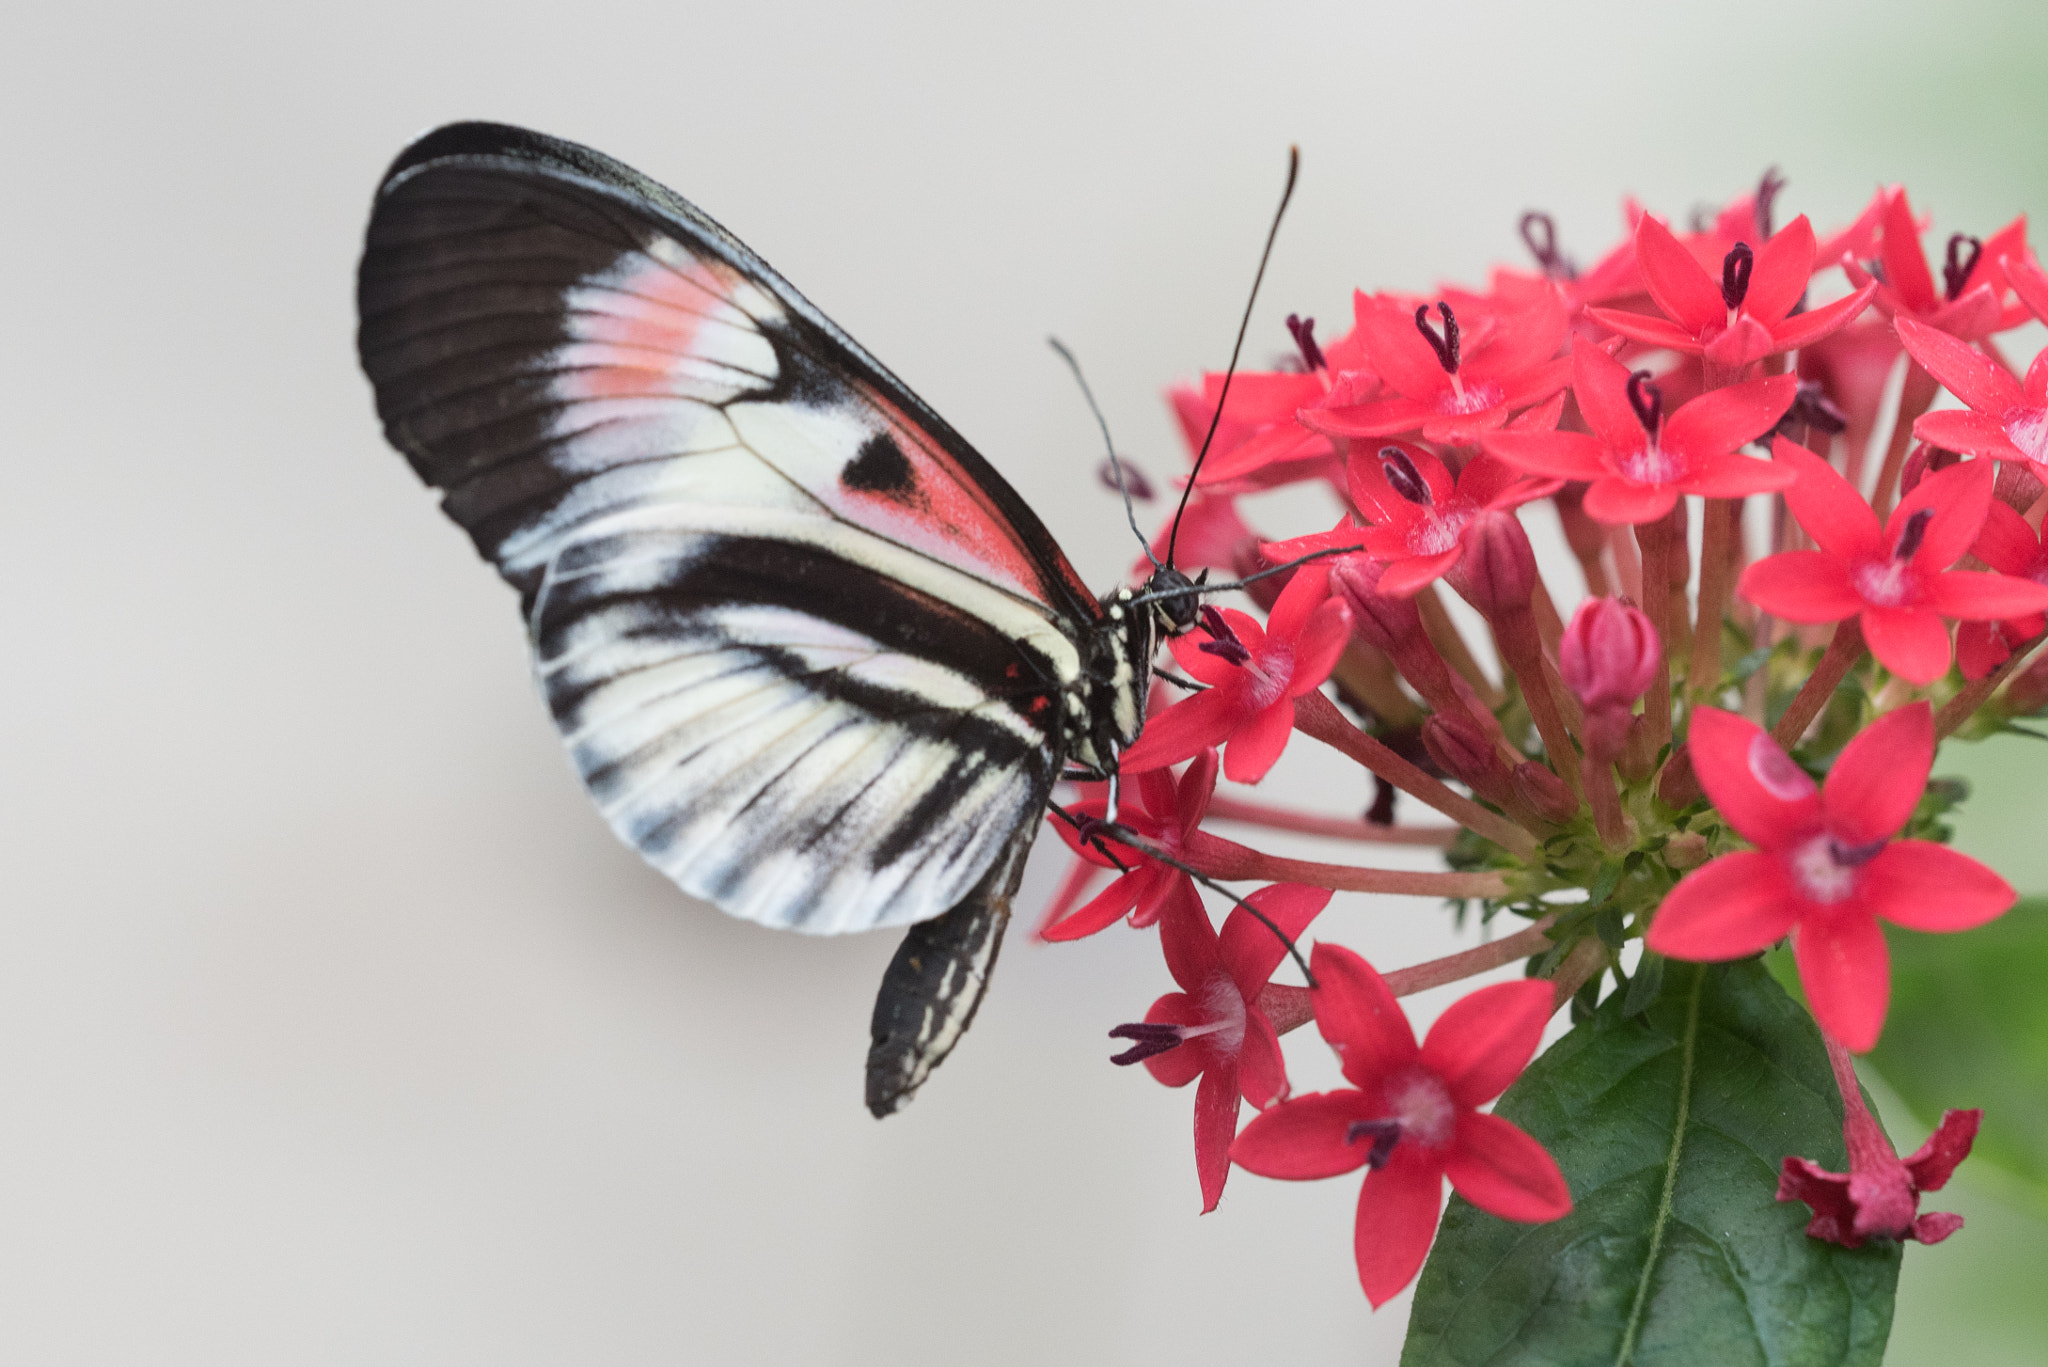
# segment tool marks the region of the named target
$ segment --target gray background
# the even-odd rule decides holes
[[[1289,309],[1343,328],[1351,290],[1481,280],[1525,207],[1549,207],[1582,261],[1617,238],[1624,191],[1667,213],[1734,195],[1779,163],[1792,209],[1843,222],[1881,180],[1904,179],[1942,224],[1985,232],[2044,200],[2043,11],[2028,4],[1408,5],[461,5],[26,6],[7,20],[0,555],[7,741],[0,763],[0,1304],[0,1360],[80,1363],[1393,1362],[1406,1301],[1370,1315],[1349,1267],[1350,1181],[1295,1186],[1236,1176],[1220,1212],[1198,1220],[1185,1095],[1106,1065],[1103,1032],[1169,986],[1151,939],[1122,931],[1058,950],[1012,941],[988,1007],[960,1052],[904,1117],[877,1126],[857,1102],[867,1010],[891,937],[816,942],[754,930],[687,903],[613,842],[579,794],[529,686],[514,605],[379,437],[352,354],[352,269],[371,186],[410,135],[457,116],[519,121],[604,148],[686,193],[745,237],[971,437],[1045,515],[1092,583],[1110,583],[1133,551],[1089,471],[1100,456],[1085,410],[1041,339],[1056,330],[1082,354],[1119,438],[1158,479],[1179,461],[1161,385],[1223,360],[1290,141],[1303,145],[1306,175],[1254,326],[1254,355],[1278,350]],[[2039,1255],[2042,1226],[1962,1192],[1974,1227],[1937,1255],[1910,1253],[1897,1361],[1926,1361],[1965,1306],[1980,1365],[2002,1360],[1985,1312]],[[1324,928],[1391,967],[1463,944],[1428,902],[1340,898]],[[1261,795],[1355,811],[1356,778],[1293,755]],[[2039,788],[2016,786],[2000,811],[2010,837],[2038,830]],[[1300,502],[1261,512],[1276,533],[1325,525]],[[1024,899],[1034,911],[1063,861],[1042,848]],[[1292,1048],[1300,1086],[1330,1076],[1317,1043]]]

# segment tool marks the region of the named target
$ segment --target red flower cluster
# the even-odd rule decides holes
[[[1062,833],[1081,860],[1048,917],[1048,940],[1156,924],[1174,990],[1116,1034],[1163,1084],[1196,1086],[1194,1144],[1204,1211],[1216,1208],[1231,1162],[1273,1178],[1320,1178],[1365,1169],[1354,1251],[1366,1296],[1379,1305],[1413,1279],[1433,1237],[1445,1179],[1483,1209],[1512,1220],[1555,1220],[1572,1209],[1566,1180],[1535,1139],[1481,1110],[1528,1062],[1557,1001],[1597,993],[1622,938],[1695,962],[1742,958],[1789,938],[1813,1013],[1839,1060],[1879,1039],[1890,989],[1884,922],[1925,931],[1967,931],[2015,901],[2004,880],[1913,826],[1940,738],[2048,704],[2048,664],[2027,665],[2048,627],[2048,353],[2010,366],[1994,338],[2029,317],[2048,319],[2048,283],[2018,219],[1986,240],[1951,235],[1937,277],[1903,189],[1883,188],[1850,226],[1823,238],[1802,215],[1774,229],[1775,176],[1691,232],[1630,206],[1628,237],[1580,276],[1541,214],[1523,221],[1538,273],[1495,272],[1488,290],[1355,294],[1351,331],[1325,344],[1296,316],[1286,364],[1177,387],[1170,397],[1198,461],[1186,520],[1160,529],[1152,553],[1247,578],[1254,611],[1212,606],[1170,648],[1188,696],[1159,707],[1121,761],[1126,798],[1114,824],[1102,793],[1061,809]],[[1901,1161],[1849,1093],[1851,1173],[1787,1157],[1781,1193],[1812,1205],[1816,1238],[1942,1238],[1954,1218],[1915,1213],[1969,1147],[1960,1118]],[[1334,892],[1477,898],[1531,918],[1529,928],[1465,953],[1381,975],[1349,948],[1316,943],[1306,989],[1271,979]],[[1283,859],[1209,833],[1219,819],[1363,842],[1450,843],[1450,829],[1397,822],[1396,792],[1462,825],[1460,871],[1424,872]],[[1269,780],[1296,729],[1356,760],[1376,783],[1367,821],[1247,800],[1216,787]],[[1237,505],[1240,494],[1317,484],[1342,502],[1333,528],[1264,539]],[[1548,978],[1484,986],[1450,1008],[1418,1046],[1395,997],[1538,955]],[[1348,1089],[1291,1098],[1280,1038],[1311,1019],[1341,1058]],[[1542,501],[1553,509],[1583,583],[1545,582],[1521,510]],[[1471,649],[1442,599],[1448,588],[1484,620],[1492,650]],[[1261,881],[1214,929],[1203,887]],[[1647,873],[1581,893],[1614,867]]]

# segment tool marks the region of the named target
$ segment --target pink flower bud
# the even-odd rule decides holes
[[[1421,616],[1413,598],[1397,598],[1378,592],[1377,586],[1385,570],[1385,563],[1360,554],[1340,557],[1329,571],[1332,590],[1350,607],[1355,632],[1368,643],[1398,660],[1409,644],[1424,634]]]
[[[1647,614],[1623,600],[1594,597],[1580,604],[1558,645],[1558,667],[1564,683],[1588,711],[1618,707],[1625,711],[1647,690],[1656,677],[1660,656],[1660,642]]]
[[[1705,836],[1692,832],[1687,832],[1670,837],[1664,848],[1665,861],[1673,871],[1686,871],[1705,863],[1708,857],[1709,846]]]
[[[1959,453],[1920,442],[1909,455],[1901,468],[1899,491],[1902,497],[1912,492],[1924,477],[1958,463],[1962,458]]]
[[[1484,730],[1469,717],[1458,713],[1438,713],[1426,719],[1421,730],[1422,742],[1429,755],[1446,774],[1464,783],[1477,794],[1501,803],[1512,790],[1508,770]]]
[[[1669,808],[1682,809],[1701,799],[1703,793],[1694,771],[1686,745],[1680,743],[1669,757],[1658,780],[1657,797]]]
[[[2048,707],[2048,656],[2043,656],[2027,666],[2010,680],[2003,695],[2003,709],[2008,716],[2032,716]]]
[[[1528,608],[1537,578],[1537,568],[1529,539],[1512,512],[1482,509],[1463,533],[1464,554],[1446,576],[1456,590],[1490,620],[1502,612]]]
[[[1514,790],[1524,804],[1544,819],[1560,823],[1570,819],[1578,812],[1578,804],[1560,778],[1549,768],[1533,761],[1527,761],[1515,767],[1512,776]]]

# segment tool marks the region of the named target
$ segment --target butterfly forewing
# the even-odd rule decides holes
[[[522,598],[542,688],[583,780],[614,830],[681,886],[748,920],[824,933],[929,920],[975,896],[1006,901],[1015,861],[1059,771],[1063,718],[1084,671],[1083,637],[1100,612],[1042,526],[993,470],[901,385],[732,237],[673,194],[596,153],[521,130],[463,124],[428,135],[399,158],[378,195],[360,275],[361,351],[388,434]]]

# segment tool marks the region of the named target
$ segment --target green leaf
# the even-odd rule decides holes
[[[1987,1161],[2033,1185],[2038,1195],[2048,1196],[2048,986],[2048,899],[2028,899],[1986,926],[1960,934],[1921,934],[1887,927],[1892,956],[1892,999],[1885,1030],[1870,1060],[1921,1122],[1931,1128],[1945,1108],[1983,1107],[1985,1113],[1972,1161]]]
[[[1576,1207],[1567,1218],[1542,1226],[1498,1220],[1454,1196],[1417,1288],[1402,1367],[1877,1367],[1889,1329],[1900,1256],[1897,1245],[1850,1250],[1806,1237],[1807,1207],[1774,1200],[1781,1160],[1796,1152],[1838,1172],[1846,1169],[1839,1102],[1817,1030],[1755,959],[1721,967],[1669,963],[1659,996],[1644,1014],[1628,1017],[1619,992],[1536,1061],[1495,1108],[1545,1144],[1570,1183]]]

